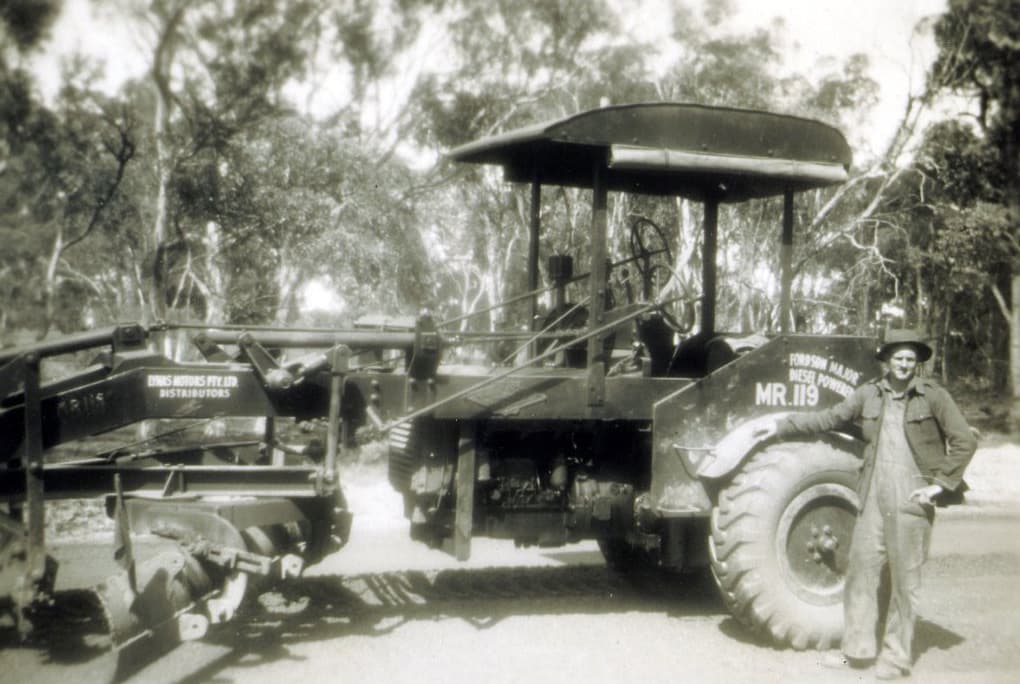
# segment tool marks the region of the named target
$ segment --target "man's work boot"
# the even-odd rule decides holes
[[[880,661],[876,664],[875,673],[875,678],[879,680],[893,680],[905,678],[909,676],[910,672],[892,663],[885,661]]]

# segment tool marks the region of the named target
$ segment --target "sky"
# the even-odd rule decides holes
[[[945,11],[947,2],[942,0],[786,0],[775,2],[745,0],[742,4],[758,9],[747,11],[745,20],[753,24],[762,21],[762,13],[779,10],[788,27],[788,34],[797,41],[786,55],[792,64],[807,70],[809,64],[828,54],[844,56],[859,52],[867,54],[871,58],[872,75],[880,84],[882,95],[871,119],[874,130],[871,137],[877,149],[883,149],[903,112],[910,94],[919,92],[924,83],[925,72],[935,55],[935,48],[930,31],[916,35],[913,28],[924,18],[933,17]]]
[[[758,28],[769,28],[777,18],[784,23],[782,54],[788,70],[809,76],[832,58],[841,60],[857,52],[869,55],[872,76],[880,85],[880,100],[866,122],[867,130],[858,132],[856,143],[880,152],[893,134],[911,93],[916,93],[923,85],[925,70],[935,56],[935,48],[930,31],[916,35],[914,29],[922,19],[934,17],[944,12],[947,6],[946,0],[730,0],[737,13],[726,23],[733,33],[748,33]],[[673,0],[641,0],[647,6],[645,12],[633,16],[633,25],[626,28],[636,35],[644,35],[655,22],[648,20],[672,4]]]
[[[829,56],[840,59],[860,51],[870,56],[872,75],[881,85],[880,101],[865,125],[867,130],[850,133],[857,143],[881,149],[892,134],[910,93],[922,86],[924,69],[935,53],[930,37],[911,36],[918,21],[944,11],[947,0],[730,0],[736,11],[726,26],[740,33],[768,26],[778,17],[786,26],[783,56],[790,70],[810,75],[821,59]],[[64,0],[63,14],[56,24],[50,49],[38,60],[39,70],[51,84],[55,82],[60,56],[79,49],[106,61],[106,87],[116,88],[124,79],[142,74],[146,65],[127,26],[111,14],[99,15],[90,0]],[[624,34],[652,40],[664,48],[664,57],[668,59],[669,25],[660,18],[676,0],[610,0],[620,7],[624,23],[620,28]],[[692,0],[686,0],[680,4],[690,5]]]
[[[871,157],[884,149],[893,133],[911,92],[917,92],[923,84],[924,70],[934,56],[934,46],[929,35],[914,35],[914,27],[924,18],[943,13],[947,0],[730,0],[736,12],[726,23],[730,33],[745,33],[772,26],[777,18],[784,23],[782,54],[788,70],[808,76],[826,65],[826,58],[841,61],[853,53],[866,53],[870,58],[871,74],[880,84],[880,100],[858,131],[846,131],[857,159]],[[143,75],[147,65],[145,54],[125,23],[109,12],[101,14],[89,0],[64,0],[63,13],[55,26],[50,47],[36,63],[48,95],[55,93],[60,58],[77,50],[91,55],[106,63],[105,88],[112,92],[126,79]],[[611,0],[621,9],[621,34],[660,46],[664,63],[669,62],[670,22],[661,20],[676,0]],[[314,281],[303,295],[303,308],[335,310],[341,305],[332,289]],[[685,7],[705,0],[682,0]]]

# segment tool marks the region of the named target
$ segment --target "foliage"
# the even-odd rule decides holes
[[[87,72],[69,72],[65,86],[52,110],[40,104],[26,72],[0,68],[0,146],[7,152],[0,173],[0,237],[10,252],[0,265],[0,286],[11,306],[4,308],[4,326],[35,328],[43,336],[56,320],[64,331],[76,330],[88,324],[89,306],[83,306],[98,287],[93,279],[102,273],[102,262],[68,262],[70,251],[91,235],[112,228],[123,210],[117,194],[127,166],[134,153],[132,114],[92,91]]]
[[[451,146],[492,132],[556,118],[599,105],[604,98],[612,102],[668,100],[801,112],[836,122],[873,104],[876,85],[867,75],[867,59],[854,55],[841,70],[827,74],[818,82],[783,76],[778,34],[764,29],[747,34],[727,33],[724,20],[731,8],[725,3],[711,3],[703,17],[677,6],[673,15],[675,56],[665,70],[652,68],[658,47],[635,40],[622,45],[614,41],[607,28],[621,24],[608,5],[589,13],[571,12],[572,3],[499,3],[495,9],[471,14],[453,29],[454,54],[463,53],[448,72],[425,79],[416,93],[420,124],[417,140],[420,144]],[[500,191],[490,170],[461,171],[461,204],[468,203],[476,225],[466,240],[451,233],[446,242],[459,245],[476,244],[472,252],[455,261],[483,274],[470,287],[477,295],[465,293],[453,301],[479,303],[500,298],[511,281],[522,284],[523,249],[528,219],[526,190]],[[719,315],[727,326],[762,328],[774,325],[777,282],[762,289],[759,276],[774,270],[781,204],[753,203],[727,212],[721,238],[727,245],[719,281],[724,290],[720,301],[731,303]],[[612,197],[610,215],[610,251],[614,258],[626,257],[629,226],[637,216],[648,216],[662,226],[672,245],[681,242],[680,255],[673,267],[683,291],[696,296],[694,283],[700,270],[700,220],[686,203],[643,198]],[[543,251],[547,254],[561,251],[583,255],[588,202],[578,191],[549,189],[543,199]],[[828,223],[813,224],[810,219],[826,199],[820,194],[810,199],[808,248],[823,239]],[[836,268],[823,263],[819,271],[804,258],[803,281],[816,281]],[[531,5],[538,4],[564,18],[554,23]],[[485,238],[505,247],[503,253],[487,254]],[[464,288],[473,280],[461,273]],[[577,270],[588,268],[581,258]]]
[[[60,0],[0,0],[0,39],[5,35],[9,36],[18,50],[27,51],[36,47],[47,34],[60,9]]]
[[[995,324],[974,326],[973,333],[961,325],[961,334],[970,348],[979,347],[993,362],[988,374],[1001,384],[1007,378],[1012,390],[1011,422],[1014,430],[1020,431],[1020,311],[1017,300],[1020,295],[1020,103],[1020,4],[1015,0],[952,0],[946,13],[936,22],[935,33],[940,50],[930,77],[944,91],[974,98],[977,129],[950,121],[935,127],[929,136],[927,156],[919,162],[920,169],[937,183],[938,192],[931,204],[932,219],[940,225],[938,246],[945,254],[935,265],[955,267],[952,274],[973,287],[966,311],[986,311],[985,320]],[[994,362],[1008,357],[1008,373],[994,366]],[[1006,320],[1007,334],[1002,334],[1001,320]]]
[[[5,303],[0,331],[28,328],[42,335],[54,322],[68,329],[135,316],[199,322],[308,323],[313,314],[300,308],[301,292],[311,281],[335,293],[345,308],[314,320],[337,325],[365,313],[412,313],[428,307],[442,320],[481,311],[527,288],[525,271],[530,188],[507,185],[491,167],[453,168],[440,153],[468,140],[614,102],[673,100],[789,112],[829,122],[853,134],[878,95],[865,55],[830,62],[812,78],[787,71],[781,23],[743,33],[730,30],[733,3],[717,0],[695,10],[676,2],[660,20],[673,28],[668,46],[621,33],[620,4],[574,0],[389,0],[204,2],[200,0],[106,0],[105,6],[131,16],[151,70],[113,95],[98,92],[96,67],[80,60],[69,66],[59,100],[43,104],[29,75],[4,61],[0,75],[0,295]],[[872,333],[882,306],[902,306],[907,322],[922,325],[990,372],[1006,353],[991,321],[999,309],[988,292],[1005,289],[1012,247],[1006,206],[1016,193],[1015,123],[1016,2],[954,2],[935,28],[942,51],[927,92],[912,100],[899,132],[882,156],[860,159],[842,188],[801,194],[797,200],[794,296],[798,329]],[[718,326],[730,329],[774,330],[779,326],[777,266],[782,203],[771,199],[722,208]],[[701,217],[689,201],[612,195],[608,246],[613,259],[628,257],[630,227],[639,216],[656,221],[675,250],[672,288],[696,299],[701,262]],[[541,251],[575,255],[575,272],[585,272],[590,199],[577,189],[546,188],[543,195]],[[946,86],[975,94],[982,105],[974,127],[947,120],[930,129],[917,150],[908,149],[921,110]],[[526,306],[462,321],[463,328],[529,325]],[[39,44],[53,14],[41,11],[16,42],[22,51]],[[0,9],[7,31],[14,31],[8,10],[32,3],[5,2]]]
[[[984,128],[1002,127],[1016,134],[1016,123],[1020,109],[1020,91],[1016,88],[1020,80],[1020,3],[1015,0],[951,0],[948,12],[942,16],[936,25],[935,34],[940,51],[932,70],[933,77],[938,79],[943,87],[970,92],[977,96],[980,106],[978,118]]]

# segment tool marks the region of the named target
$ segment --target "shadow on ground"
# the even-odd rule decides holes
[[[677,577],[652,572],[636,578],[619,576],[601,565],[384,572],[349,576],[307,577],[267,590],[247,602],[233,622],[213,627],[201,645],[202,658],[177,658],[174,682],[213,682],[223,669],[257,668],[268,663],[300,658],[289,648],[295,644],[330,640],[349,636],[385,636],[410,622],[457,618],[477,630],[487,630],[514,616],[607,614],[629,612],[666,613],[673,617],[720,616],[719,630],[736,641],[760,648],[774,648],[730,618],[708,574]],[[109,641],[103,633],[102,608],[86,591],[60,592],[47,612],[35,615],[39,627],[28,642],[21,643],[13,626],[0,626],[0,648],[35,650],[42,665],[87,666],[106,659],[106,666],[92,668],[110,681],[153,681],[152,673],[160,671],[159,658],[173,655],[176,645],[143,640],[114,656],[108,653]],[[919,657],[932,650],[948,650],[964,642],[964,637],[933,622],[921,618],[915,633],[914,654]]]
[[[964,643],[965,638],[961,635],[921,617],[916,624],[912,648],[916,660],[930,650],[946,651]]]
[[[267,662],[290,659],[289,644],[334,639],[352,635],[383,636],[410,622],[456,617],[478,630],[488,630],[510,616],[580,614],[646,611],[682,616],[721,615],[726,612],[709,575],[673,576],[651,573],[638,577],[622,577],[599,565],[384,572],[349,576],[309,577],[287,582],[248,601],[232,622],[212,627],[202,643],[217,655],[207,662],[195,664],[176,681],[205,682],[227,667],[259,667]],[[20,643],[15,629],[0,628],[0,648],[35,649],[42,664],[76,665],[108,657],[109,639],[104,640],[102,607],[83,592],[61,592],[29,641]],[[144,670],[173,649],[174,645],[144,640],[118,653],[113,681],[148,678]]]
[[[441,618],[459,618],[479,630],[488,630],[510,616],[609,613],[626,611],[675,612],[679,615],[716,615],[726,612],[709,577],[697,576],[684,581],[674,577],[621,578],[599,565],[587,566],[507,568],[379,573],[345,577],[307,578],[264,594],[238,619],[205,639],[226,648],[224,655],[182,680],[188,682],[207,681],[225,667],[258,667],[267,661],[289,658],[288,643],[325,640],[355,635],[376,636],[387,635],[410,621],[431,621]]]
[[[0,621],[0,650],[21,648],[37,650],[41,653],[43,663],[55,663],[67,665],[86,662],[110,650],[111,645],[104,613],[96,594],[88,590],[69,590],[58,592],[49,602],[35,606],[26,615],[33,628],[23,640],[12,615],[8,614]]]

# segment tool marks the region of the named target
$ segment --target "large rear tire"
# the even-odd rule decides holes
[[[851,537],[858,505],[855,489],[859,460],[850,452],[821,440],[771,444],[751,458],[722,490],[711,518],[710,554],[712,571],[727,607],[741,623],[780,646],[823,650],[837,646],[843,631],[842,597]]]

